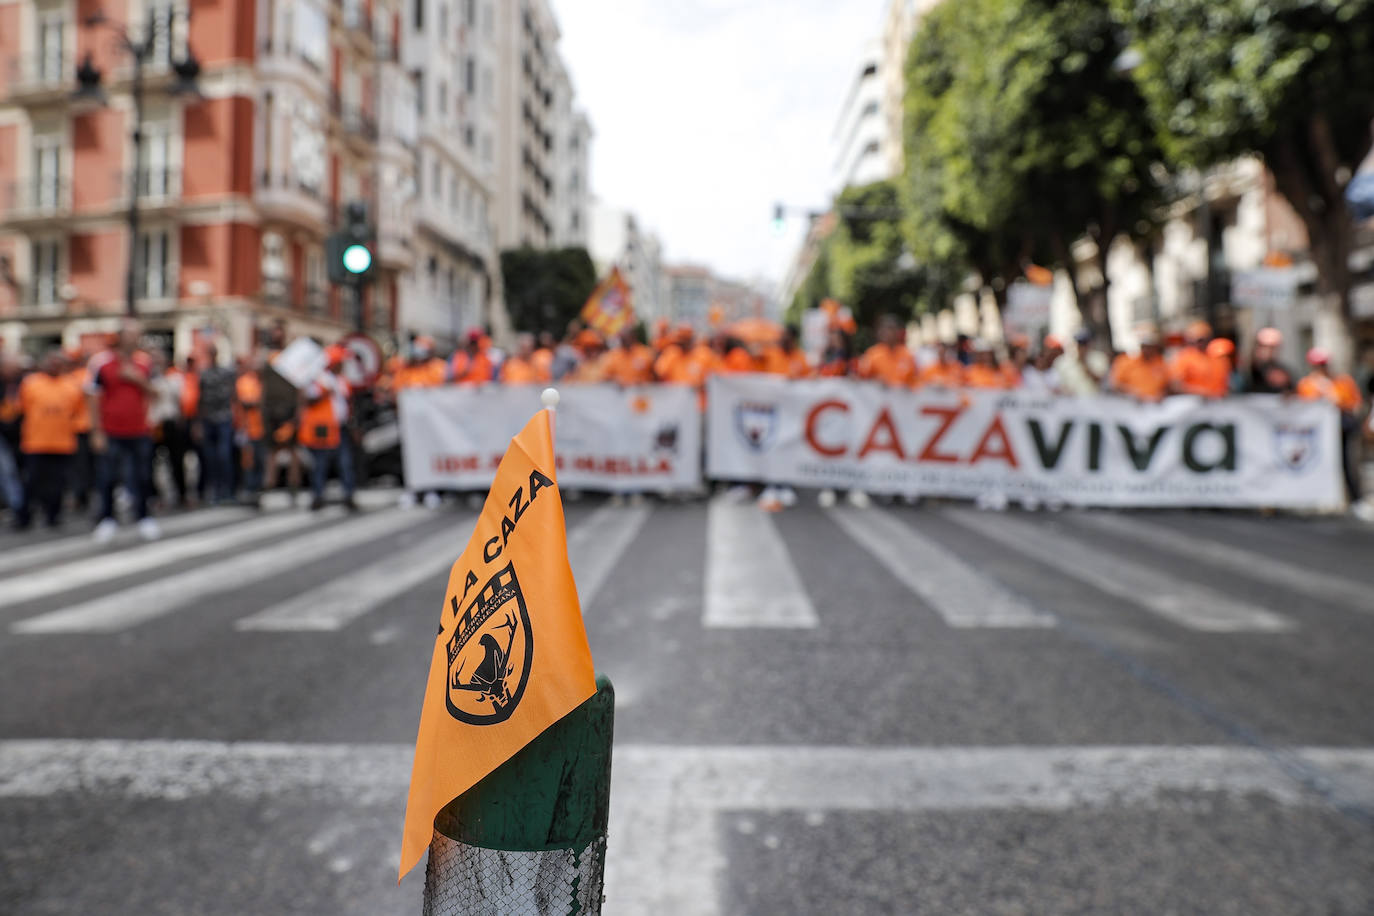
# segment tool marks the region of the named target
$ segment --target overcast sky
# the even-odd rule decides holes
[[[781,238],[770,225],[775,200],[803,209],[826,205],[831,181],[830,137],[864,42],[880,33],[883,0],[553,0],[577,97],[593,124],[592,189],[602,201],[635,211],[642,223],[660,234],[667,261],[705,263],[718,272],[743,279],[762,276],[779,281],[804,230],[802,217],[793,217]]]

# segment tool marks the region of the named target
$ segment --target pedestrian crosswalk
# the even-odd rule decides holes
[[[1215,634],[1253,634],[1279,639],[1308,625],[1283,599],[1299,592],[1337,610],[1374,614],[1374,587],[1355,571],[1339,577],[1164,523],[1125,514],[1075,513],[1053,516],[977,512],[966,508],[804,508],[777,515],[717,498],[705,504],[606,506],[569,511],[569,554],[585,615],[605,614],[604,602],[653,601],[656,570],[699,570],[700,592],[678,598],[699,605],[698,625],[707,630],[805,631],[841,625],[856,612],[812,594],[815,583],[850,573],[832,565],[842,546],[868,557],[890,600],[909,602],[911,624],[952,629],[1055,632],[1062,620],[1053,587],[1042,591],[1002,575],[1005,557],[1045,572],[1044,580],[1083,586],[1123,626],[1147,624]],[[207,510],[168,520],[165,540],[108,551],[81,537],[20,546],[0,555],[0,618],[13,637],[118,633],[220,604],[215,597],[272,583],[261,606],[249,608],[227,625],[235,632],[326,634],[342,631],[425,587],[440,590],[475,521],[471,512],[447,514],[382,508],[347,518],[339,508],[316,514],[289,510],[257,515],[239,510]],[[1227,583],[1241,581],[1276,586],[1273,597],[1241,598]],[[1215,573],[1202,582],[1186,574],[1200,562]],[[646,537],[658,524],[671,527],[673,537]],[[333,559],[347,555],[357,560],[341,573]],[[1184,558],[1182,575],[1160,557]],[[805,526],[805,537],[792,536],[790,526]],[[690,550],[679,534],[694,531]]]

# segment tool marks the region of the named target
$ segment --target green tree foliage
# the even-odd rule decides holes
[[[1354,230],[1343,194],[1350,177],[1371,150],[1374,115],[1374,0],[1114,0],[1114,6],[1143,60],[1132,74],[1148,101],[1165,149],[1176,162],[1199,168],[1225,163],[1244,153],[1261,154],[1274,175],[1277,188],[1305,223],[1319,276],[1318,287],[1347,322],[1351,319],[1349,259]]]
[[[1054,262],[1069,271],[1077,296],[1092,292],[1097,306],[1086,318],[1106,333],[1105,289],[1083,290],[1069,246],[1084,234],[1097,243],[1102,276],[1109,246],[1119,234],[1143,232],[1161,196],[1152,171],[1162,157],[1145,114],[1145,102],[1132,81],[1113,66],[1123,48],[1119,27],[1104,4],[1093,0],[967,0],[940,6],[924,20],[908,57],[906,125],[907,174],[904,192],[911,214],[908,227],[918,258],[951,266],[959,260],[978,272],[999,296],[1004,283],[1019,275],[1026,260]]]
[[[526,247],[503,251],[500,257],[506,304],[514,328],[518,331],[536,333],[546,331],[562,336],[569,322],[577,316],[595,287],[598,280],[593,262],[586,249],[579,247],[545,250]]]

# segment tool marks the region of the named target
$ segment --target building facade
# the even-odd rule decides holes
[[[631,289],[637,318],[647,324],[672,315],[665,289],[661,242],[654,233],[642,228],[634,213],[599,202],[593,202],[590,207],[590,221],[588,237],[588,248],[599,275],[605,276],[612,267],[618,267]]]
[[[281,318],[296,332],[331,338],[356,325],[389,334],[404,260],[398,249],[384,250],[359,307],[326,281],[323,242],[349,201],[362,200],[377,217],[382,180],[403,185],[407,181],[405,124],[392,117],[378,119],[380,87],[406,81],[399,70],[399,0],[227,0],[216,5],[175,0],[116,0],[104,5],[105,23],[91,22],[89,4],[75,0],[0,0],[0,220],[0,334],[35,347],[61,339],[67,346],[113,328],[125,309],[126,267],[133,260],[135,308],[148,327],[184,352],[195,333],[215,333],[243,352],[264,324]],[[135,162],[132,58],[111,39],[116,27],[149,46],[144,60],[142,144]],[[78,61],[98,71],[101,100],[72,98]],[[178,94],[177,64],[193,58],[199,67],[193,92]],[[140,229],[132,245],[126,223],[131,194],[137,197]]]

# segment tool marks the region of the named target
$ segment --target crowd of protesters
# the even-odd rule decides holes
[[[32,366],[14,354],[0,353],[0,503],[11,509],[14,528],[28,529],[39,515],[49,527],[59,526],[68,503],[80,514],[94,504],[94,539],[106,543],[118,532],[116,493],[121,489],[139,536],[148,541],[161,537],[151,504],[163,507],[246,503],[259,506],[262,492],[275,485],[278,465],[285,465],[294,502],[302,473],[301,448],[311,456],[311,509],[323,508],[326,477],[335,470],[343,487],[344,505],[355,510],[353,460],[349,430],[350,392],[339,371],[350,354],[338,345],[325,350],[327,366],[305,389],[268,390],[262,368],[286,343],[284,326],[273,327],[265,350],[230,363],[210,341],[175,366],[167,352],[147,343],[137,321],[127,320],[108,346],[90,356],[51,348]],[[164,486],[155,485],[155,467],[166,467]]]

